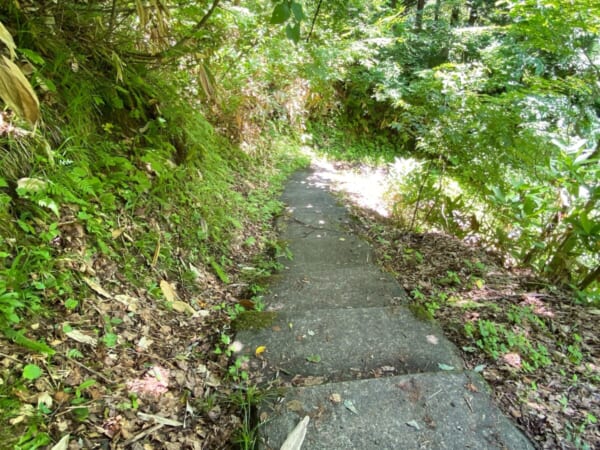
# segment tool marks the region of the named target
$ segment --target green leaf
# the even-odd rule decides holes
[[[221,266],[213,259],[211,259],[210,262],[211,267],[212,267],[219,278],[223,283],[228,284],[230,283],[230,280],[228,276]]]
[[[107,347],[111,348],[116,346],[118,340],[118,336],[116,334],[112,333],[106,333],[102,338],[102,340]]]
[[[317,354],[313,354],[315,355],[310,355],[306,357],[307,362],[318,363],[321,361],[321,356]]]
[[[298,43],[300,39],[300,25],[299,23],[295,23],[292,27],[289,23],[286,27],[286,34],[287,38],[291,40],[295,43]]]
[[[440,370],[447,371],[451,371],[456,369],[452,366],[446,364],[440,363],[438,363],[438,366]]]
[[[40,367],[34,364],[29,364],[24,367],[23,372],[23,378],[30,380],[34,380],[38,378],[42,375],[42,371]]]
[[[78,386],[78,390],[81,391],[83,391],[95,385],[96,384],[96,380],[94,379],[87,379]]]
[[[288,6],[287,2],[282,2],[275,7],[272,14],[271,21],[272,24],[281,24],[288,20],[290,16],[291,12]]]
[[[8,183],[7,182],[4,178],[0,177],[0,188],[3,187],[8,187]]]
[[[303,12],[302,5],[298,3],[293,2],[291,5],[291,9],[293,14],[297,21],[300,21],[306,18],[306,17]]]

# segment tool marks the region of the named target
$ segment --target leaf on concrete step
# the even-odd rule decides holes
[[[344,400],[343,404],[348,410],[357,415],[359,414],[358,411],[351,400],[347,399],[348,400]]]
[[[294,429],[288,436],[282,445],[280,450],[300,450],[304,441],[307,429],[308,424],[310,419],[309,416],[305,416],[297,425]]]
[[[329,397],[329,399],[332,403],[337,404],[341,403],[342,399],[341,395],[338,393],[332,393]]]
[[[451,371],[456,369],[452,366],[446,364],[440,363],[438,363],[438,367],[440,370],[447,371]]]
[[[411,427],[416,429],[416,430],[420,431],[420,429],[421,429],[419,425],[416,421],[412,420],[413,421],[406,422],[407,425]]]

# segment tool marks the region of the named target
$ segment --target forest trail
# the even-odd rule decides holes
[[[249,357],[252,373],[257,382],[275,382],[286,387],[284,398],[263,403],[258,411],[261,422],[259,449],[279,449],[289,433],[307,414],[310,418],[303,449],[353,449],[366,450],[397,449],[521,449],[533,448],[528,440],[492,403],[487,386],[479,374],[465,370],[455,347],[435,324],[415,318],[406,306],[406,294],[391,276],[383,272],[375,265],[370,246],[348,231],[349,214],[330,193],[327,179],[312,168],[297,172],[290,178],[281,199],[287,204],[287,214],[280,220],[281,238],[287,242],[294,259],[282,259],[285,268],[275,279],[265,300],[267,311],[245,313],[238,321],[238,339],[244,346],[242,353]]]

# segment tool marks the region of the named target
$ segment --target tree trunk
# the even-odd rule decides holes
[[[454,5],[452,9],[450,21],[450,25],[453,27],[457,27],[459,25],[460,19],[460,8],[458,5]]]
[[[471,3],[471,5],[468,22],[469,26],[474,26],[478,18],[478,7],[477,2],[474,0]]]
[[[600,281],[600,265],[598,265],[594,270],[590,271],[586,277],[578,284],[578,289],[580,290],[584,290],[588,287],[595,281]]]
[[[418,0],[417,5],[416,17],[415,22],[415,31],[419,32],[420,31],[422,30],[423,20],[423,13],[425,5],[425,0]]]

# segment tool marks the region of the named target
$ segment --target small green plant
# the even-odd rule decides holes
[[[28,364],[24,367],[22,375],[24,379],[32,381],[37,379],[38,378],[42,375],[42,371],[40,367],[35,364]]]
[[[266,391],[254,386],[248,386],[243,389],[238,389],[233,392],[229,398],[229,402],[241,410],[242,414],[242,423],[234,438],[234,442],[239,445],[239,448],[243,450],[252,450],[256,448],[258,434],[257,434],[260,423],[255,423],[252,413],[255,407],[267,399],[277,395],[276,391]]]
[[[446,273],[446,276],[440,279],[438,282],[440,285],[447,286],[453,285],[458,286],[462,284],[462,282],[457,272],[448,270]]]
[[[234,382],[244,382],[248,380],[249,376],[248,372],[244,367],[249,360],[247,356],[236,356],[232,364],[229,365],[228,370],[228,374]],[[213,352],[218,355],[224,354],[227,358],[231,359],[235,352],[235,343],[232,343],[231,337],[226,334],[221,334],[220,342],[225,347],[223,348],[218,344]]]
[[[584,356],[581,349],[581,344],[582,340],[581,336],[574,332],[573,337],[573,343],[567,346],[568,360],[574,364],[579,365],[582,361]]]
[[[74,389],[74,396],[69,403],[74,407],[71,411],[74,418],[78,421],[83,421],[87,419],[89,415],[89,408],[83,404],[90,402],[90,400],[84,396],[87,390],[95,385],[96,381],[93,379],[89,379],[84,381],[80,384]],[[73,392],[73,388],[67,388],[64,392]]]

